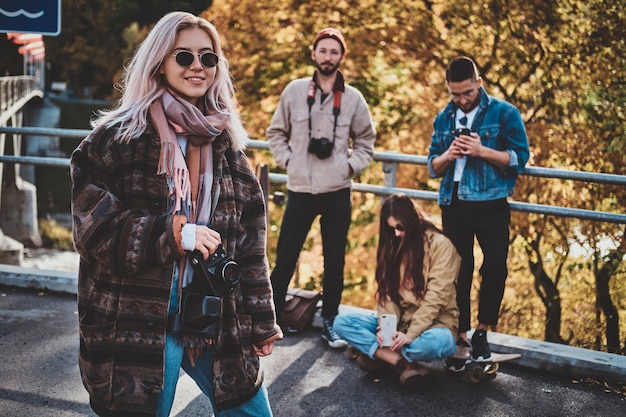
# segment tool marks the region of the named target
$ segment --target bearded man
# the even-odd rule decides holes
[[[319,214],[324,260],[322,319],[323,323],[322,336],[332,348],[345,348],[348,344],[334,332],[332,325],[341,301],[347,236],[351,220],[351,182],[353,175],[360,173],[371,162],[376,134],[368,106],[362,94],[355,88],[345,83],[339,68],[346,55],[346,43],[340,31],[334,28],[326,28],[317,33],[312,46],[311,56],[316,69],[312,77],[293,80],[283,91],[267,132],[267,140],[276,162],[288,175],[288,196],[277,247],[276,264],[271,275],[276,311],[279,324],[285,301],[286,294],[305,240],[313,222]]]

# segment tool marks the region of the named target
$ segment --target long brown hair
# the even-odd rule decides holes
[[[411,288],[418,299],[424,298],[425,280],[423,271],[425,231],[430,230],[441,232],[415,205],[409,197],[403,194],[393,194],[385,199],[381,209],[380,218],[379,240],[377,251],[377,262],[375,279],[377,283],[377,297],[380,302],[388,297],[396,304],[400,303],[400,289],[403,284]],[[403,237],[397,237],[393,228],[389,227],[388,222],[389,217],[393,217],[405,228]],[[400,276],[401,265],[404,265],[404,277]]]

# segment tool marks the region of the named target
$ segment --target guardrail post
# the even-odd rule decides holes
[[[395,162],[382,162],[382,170],[384,174],[384,178],[383,183],[385,187],[394,188],[396,187],[397,163]],[[384,200],[384,195],[381,199],[381,204]]]
[[[384,187],[395,187],[396,185],[397,163],[393,162],[385,162],[382,164],[382,168],[384,175]]]

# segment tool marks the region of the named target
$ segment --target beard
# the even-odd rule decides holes
[[[471,111],[480,104],[481,95],[479,94],[478,93],[474,101],[465,105],[466,106],[459,106],[464,113],[468,113]]]
[[[315,66],[316,66],[317,71],[321,74],[325,76],[329,76],[336,72],[339,68],[339,63],[333,65],[329,63],[324,63],[321,64],[316,62]],[[326,67],[322,67],[322,65],[326,65]]]

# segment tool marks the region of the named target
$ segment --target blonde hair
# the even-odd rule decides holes
[[[92,128],[102,125],[109,127],[120,124],[114,139],[121,141],[128,141],[141,135],[147,129],[147,115],[150,104],[161,96],[165,90],[165,78],[158,71],[167,56],[173,50],[179,31],[191,28],[202,28],[209,36],[213,44],[214,51],[219,57],[215,78],[205,95],[207,107],[221,113],[230,114],[229,122],[225,130],[231,138],[233,150],[242,150],[247,146],[248,135],[238,114],[233,82],[229,70],[229,65],[222,52],[219,36],[215,27],[206,20],[186,12],[171,12],[161,18],[138,48],[122,75],[119,86],[122,95],[115,109],[100,111],[91,122]]]

